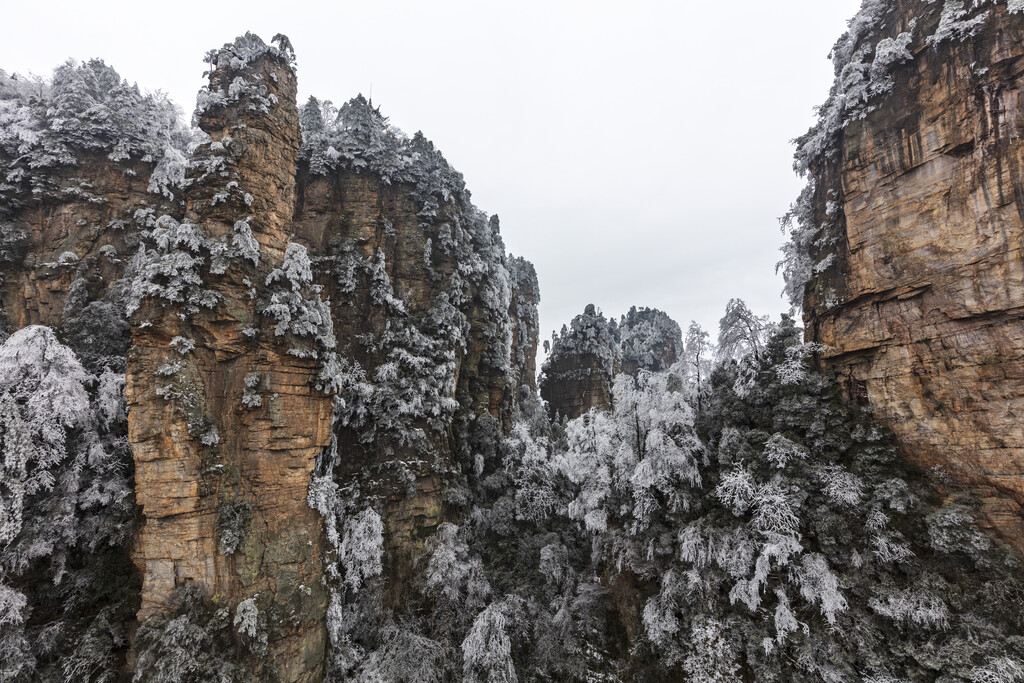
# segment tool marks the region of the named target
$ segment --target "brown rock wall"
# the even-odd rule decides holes
[[[815,166],[817,214],[837,239],[832,267],[817,276],[808,291],[805,320],[809,339],[825,344],[824,362],[835,369],[855,397],[871,405],[881,419],[893,428],[909,457],[927,467],[937,466],[977,488],[992,524],[1024,548],[1024,533],[1019,506],[1024,503],[1024,247],[1024,143],[1020,142],[1024,119],[1024,16],[995,5],[978,36],[932,46],[919,39],[913,60],[896,70],[893,91],[863,120],[848,125],[842,133],[840,156]],[[918,17],[918,36],[934,33],[941,4],[897,2],[887,27],[904,31],[911,17]],[[825,203],[833,199],[841,208],[833,220],[826,215]]]
[[[103,298],[120,277],[137,244],[132,224],[135,209],[153,204],[157,197],[147,191],[152,164],[139,161],[110,161],[104,153],[86,153],[79,154],[79,165],[60,170],[54,181],[57,187],[53,194],[16,213],[12,224],[24,232],[26,239],[17,262],[0,264],[0,298],[7,325],[12,329],[38,324],[59,328],[71,284],[80,277],[85,281],[91,299]],[[161,212],[180,215],[180,207],[165,201],[160,203]],[[74,259],[61,256],[74,253]]]
[[[258,306],[270,268],[280,264],[289,241],[299,140],[294,71],[283,57],[267,53],[240,67],[219,65],[211,74],[210,91],[225,90],[238,77],[267,87],[272,103],[265,114],[245,99],[233,106],[214,106],[204,111],[199,124],[212,140],[195,151],[192,161],[220,158],[219,172],[201,176],[202,165],[193,164],[193,184],[185,191],[185,220],[201,227],[210,238],[231,241],[235,222],[245,215],[260,249],[260,265],[236,257],[222,274],[204,272],[204,285],[220,298],[215,308],[185,315],[180,306],[150,299],[136,315],[128,366],[129,435],[136,464],[136,485],[145,520],[134,554],[144,576],[141,621],[163,611],[174,587],[190,581],[206,587],[215,603],[232,606],[253,596],[269,620],[269,650],[265,659],[245,659],[254,676],[293,681],[321,680],[325,644],[322,519],[305,502],[315,459],[330,442],[331,398],[315,388],[318,362],[289,354],[289,341],[260,324]],[[237,549],[227,553],[223,543],[225,523],[240,509]],[[246,377],[257,376],[260,406],[245,406]],[[169,344],[176,336],[194,341],[195,348],[184,355]],[[216,198],[232,183],[237,184],[226,200]],[[172,376],[160,370],[170,365],[181,366]],[[261,328],[253,338],[245,330]]]

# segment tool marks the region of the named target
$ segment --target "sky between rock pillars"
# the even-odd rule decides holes
[[[507,249],[534,262],[540,279],[542,340],[590,303],[617,317],[632,305],[663,308],[685,328],[692,318],[715,332],[729,297],[743,297],[756,312],[776,314],[788,310],[775,269],[782,237],[777,223],[803,185],[791,170],[792,140],[807,130],[833,79],[828,53],[859,6],[859,0],[765,0],[632,2],[536,0],[488,1],[423,0],[340,2],[155,3],[66,1],[14,3],[5,9],[0,69],[47,76],[65,59],[101,58],[143,89],[166,91],[190,116],[202,79],[204,54],[250,29],[268,41],[276,32],[288,35],[297,53],[300,103],[312,94],[340,104],[362,91],[406,134],[422,130],[464,175],[477,206],[499,216]]]

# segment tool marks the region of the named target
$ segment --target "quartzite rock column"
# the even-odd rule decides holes
[[[276,336],[269,321],[260,317],[271,269],[281,264],[290,237],[300,136],[296,103],[296,81],[290,55],[248,35],[210,55],[210,87],[200,95],[199,125],[212,139],[197,149],[190,163],[184,225],[193,226],[209,247],[201,272],[206,295],[215,296],[215,304],[189,313],[187,304],[148,299],[134,317],[133,344],[128,359],[129,436],[136,465],[137,497],[146,518],[134,554],[144,576],[141,622],[163,612],[175,587],[190,581],[206,589],[214,603],[235,609],[240,601],[253,599],[268,639],[266,657],[242,657],[254,677],[288,681],[321,681],[325,646],[322,519],[306,504],[307,490],[316,455],[330,442],[331,399],[315,389],[316,359],[290,355],[286,336]]]

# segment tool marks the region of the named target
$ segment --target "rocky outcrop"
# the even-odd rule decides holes
[[[142,518],[131,552],[142,578],[141,631],[198,595],[217,608],[226,608],[246,680],[322,681],[328,666],[328,601],[344,608],[342,585],[384,574],[382,602],[406,608],[413,597],[426,541],[441,523],[464,515],[479,461],[500,462],[496,439],[508,431],[522,385],[535,390],[538,285],[532,264],[505,254],[498,223],[474,207],[462,178],[422,134],[407,139],[361,96],[337,110],[315,100],[298,109],[293,56],[285,38],[275,48],[248,34],[208,55],[210,84],[200,92],[196,117],[203,135],[175,128],[173,134],[121,139],[128,125],[103,119],[90,134],[62,129],[47,108],[19,92],[24,86],[0,71],[0,102],[31,102],[14,113],[39,120],[29,140],[42,140],[29,157],[19,130],[0,136],[0,159],[11,181],[0,185],[0,298],[6,331],[34,323],[52,326],[81,355],[95,352],[104,365],[127,371],[128,434],[135,466],[135,490]],[[381,520],[383,568],[367,565],[366,576],[348,577],[342,549],[354,519]],[[83,82],[96,82],[96,69],[115,87],[98,111],[129,112],[118,100],[119,77],[101,63],[89,63]],[[145,101],[146,111],[167,119],[164,104]],[[71,121],[87,119],[73,107]]]
[[[127,379],[129,436],[136,465],[136,496],[146,518],[134,551],[144,576],[140,621],[164,610],[175,587],[191,582],[206,588],[215,603],[233,605],[253,597],[269,623],[267,669],[283,680],[320,680],[326,639],[322,521],[305,501],[315,459],[330,442],[331,396],[316,389],[318,365],[311,353],[297,353],[293,330],[278,335],[267,320],[274,299],[279,271],[302,267],[289,245],[300,137],[295,99],[296,77],[286,54],[243,38],[212,56],[209,88],[201,99],[199,125],[211,138],[192,153],[183,220],[160,219],[149,250],[158,254],[143,261],[133,286],[150,295],[135,312]],[[185,297],[172,296],[181,266],[191,255],[201,259]],[[246,661],[256,675],[264,675],[264,664],[255,658]],[[301,279],[285,273],[293,294],[301,289]],[[172,270],[161,269],[169,258],[179,262]]]
[[[909,458],[926,467],[939,469],[976,490],[991,526],[1024,549],[1021,507],[1024,503],[1024,275],[1024,149],[1020,100],[1024,85],[1024,17],[1017,3],[931,3],[924,0],[902,0],[890,4],[867,3],[835,50],[837,81],[818,126],[802,139],[797,165],[809,171],[813,181],[793,211],[800,223],[790,247],[790,282],[802,267],[809,281],[804,294],[807,339],[823,344],[822,360],[844,380],[852,397],[871,408],[896,433]]]
[[[681,359],[683,352],[682,332],[680,326],[665,313],[657,309],[643,307],[638,310],[634,305],[620,320],[617,333],[622,354],[622,371],[634,377],[642,370],[657,372],[667,370]]]
[[[512,285],[510,316],[513,325],[511,366],[519,371],[516,382],[519,387],[527,386],[531,395],[537,394],[537,381],[536,354],[539,342],[539,316],[540,290],[536,272],[533,264],[521,257],[510,257],[508,262]]]
[[[621,369],[621,351],[618,345],[614,320],[610,321],[591,304],[587,304],[583,314],[577,315],[571,322],[569,327],[563,326],[560,334],[553,336],[550,352],[543,365],[540,383],[540,395],[547,403],[550,416],[574,419],[594,408],[604,410],[611,404],[611,381]]]
[[[576,316],[568,327],[564,326],[559,334],[553,336],[550,353],[543,366],[540,387],[541,397],[547,402],[550,415],[573,419],[593,409],[603,410],[610,407],[614,377],[621,372],[635,377],[642,370],[654,372],[666,370],[679,360],[683,347],[680,326],[665,313],[656,309],[632,307],[618,322],[606,319],[591,303],[581,315]]]

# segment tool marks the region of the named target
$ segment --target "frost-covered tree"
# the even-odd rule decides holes
[[[702,412],[706,391],[706,383],[711,370],[714,358],[714,348],[710,341],[710,335],[697,323],[692,320],[686,332],[683,355],[683,370],[687,379],[691,385],[697,400],[697,410]]]
[[[170,194],[183,181],[176,163],[194,142],[194,134],[182,121],[180,110],[161,93],[144,93],[135,85],[125,82],[112,67],[96,59],[81,63],[70,61],[57,67],[50,82],[0,74],[0,136],[0,167],[4,180],[0,182],[0,196],[5,199],[5,208],[14,208],[57,191],[51,174],[57,169],[78,164],[84,154],[105,155],[110,161],[128,163],[138,160],[158,168],[151,186],[152,191]]]
[[[611,411],[580,416],[549,442],[549,461],[570,474],[570,504],[554,507],[594,540],[590,557],[566,554],[553,544],[540,553],[543,580],[564,586],[565,578],[596,572],[616,591],[634,591],[636,608],[616,607],[614,621],[630,625],[637,636],[627,653],[617,653],[596,635],[605,666],[620,656],[619,671],[656,670],[670,680],[736,680],[741,674],[757,680],[930,680],[942,672],[953,680],[979,680],[982,671],[1011,671],[1021,657],[1015,634],[1020,632],[1019,596],[1002,605],[984,595],[1019,595],[1018,559],[980,532],[969,509],[935,498],[927,478],[907,465],[886,433],[840,395],[835,383],[812,370],[814,347],[802,344],[793,320],[785,315],[780,323],[744,340],[750,350],[738,364],[726,356],[711,370],[702,409],[690,392],[677,399],[679,384],[666,373],[638,383],[620,375]],[[689,445],[689,457],[667,459],[675,467],[657,467],[647,443],[659,431]],[[535,645],[534,658],[524,657],[527,667],[541,667],[543,647]],[[534,523],[539,539],[556,527],[548,520]],[[613,609],[599,593],[597,614]],[[536,616],[538,628],[552,623],[542,610]],[[980,641],[970,632],[982,623],[985,637]]]
[[[720,321],[717,348],[720,357],[738,359],[748,354],[752,355],[755,362],[759,361],[766,335],[770,328],[767,316],[756,316],[741,299],[734,299],[729,301],[724,315]]]
[[[511,644],[507,631],[507,622],[502,603],[492,603],[479,614],[462,644],[464,660],[463,669],[463,680],[469,683],[517,683],[518,679],[512,659]]]
[[[682,392],[668,389],[669,375],[641,373],[637,380],[622,374],[615,381],[613,408],[609,413],[593,413],[573,421],[566,428],[566,474],[581,490],[568,509],[570,517],[581,520],[591,532],[607,532],[614,546],[620,533],[646,538],[659,536],[666,514],[676,513],[689,507],[692,487],[699,484],[698,461],[702,448],[693,431],[693,414]],[[634,560],[621,555],[617,562]],[[625,551],[625,546],[617,546],[613,552]],[[636,569],[642,570],[643,559],[635,558],[640,565]]]
[[[18,654],[0,664],[0,680],[79,680],[84,671],[102,681],[115,678],[126,643],[127,620],[134,611],[132,591],[116,581],[132,582],[126,550],[133,525],[134,503],[130,480],[130,457],[124,437],[123,379],[108,370],[99,379],[89,374],[49,328],[33,325],[15,332],[0,347],[0,531],[0,598],[7,606],[0,621],[0,651]]]

